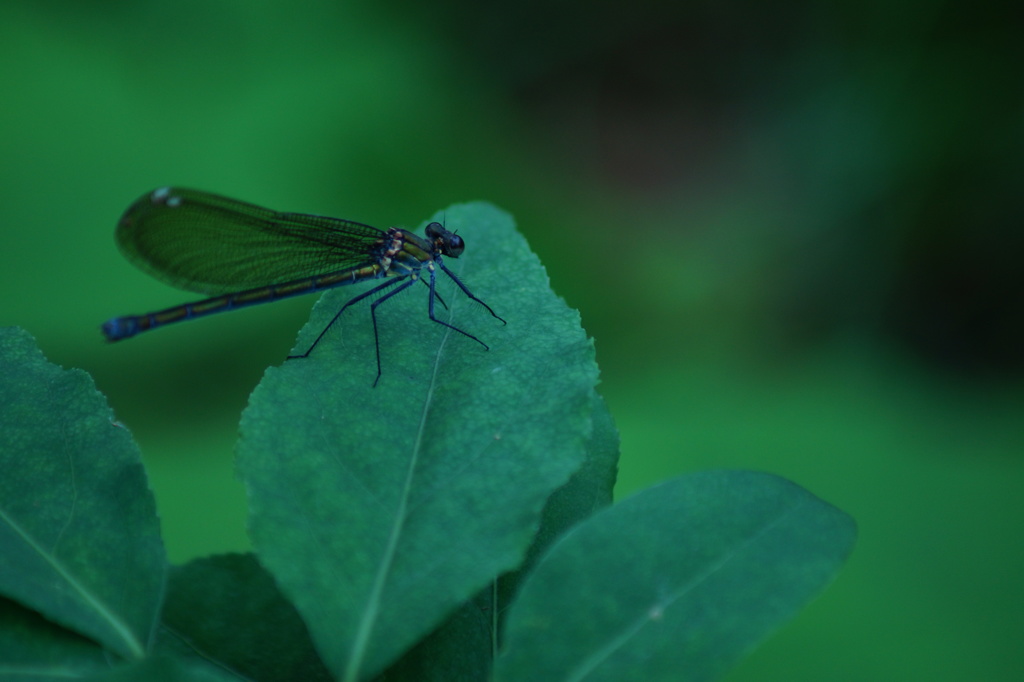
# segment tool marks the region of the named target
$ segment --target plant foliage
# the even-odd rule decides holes
[[[466,254],[445,264],[505,321],[506,327],[439,275],[438,317],[481,340],[473,340],[427,318],[427,290],[420,286],[376,309],[383,374],[375,388],[375,338],[366,305],[349,309],[311,356],[268,369],[242,417],[236,463],[247,490],[253,554],[213,556],[170,568],[160,539],[158,518],[137,448],[84,372],[53,367],[21,330],[0,330],[4,374],[0,390],[0,680],[70,676],[100,680],[529,680],[714,679],[830,582],[851,549],[856,531],[849,517],[786,480],[748,472],[707,472],[670,481],[610,507],[618,453],[618,435],[599,395],[593,349],[576,313],[551,292],[545,272],[507,215],[485,203],[453,206],[437,217],[467,240]],[[322,297],[295,348],[304,350],[351,293],[337,289]]]

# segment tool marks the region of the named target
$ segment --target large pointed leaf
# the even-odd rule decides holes
[[[427,290],[420,285],[378,308],[383,374],[379,386],[371,387],[376,371],[369,311],[360,305],[345,312],[340,330],[333,329],[311,356],[268,371],[243,417],[238,466],[250,494],[250,531],[261,560],[302,614],[321,654],[336,676],[347,680],[366,679],[390,663],[484,585],[521,562],[547,496],[566,481],[583,459],[597,374],[592,345],[581,329],[578,316],[550,291],[545,272],[507,216],[488,204],[454,205],[438,217],[466,240],[466,254],[445,263],[509,324],[504,326],[452,285],[440,290],[448,311],[437,306],[437,314],[488,344],[491,350],[426,318]],[[303,350],[353,292],[341,288],[322,298],[297,347]]]
[[[137,450],[128,431],[114,420],[113,414],[87,374],[78,370],[64,370],[47,362],[26,332],[9,328],[0,330],[0,434],[0,593],[97,642],[125,659],[143,656],[153,636],[163,593],[166,560],[153,498]]]
[[[807,602],[833,578],[855,542],[855,525],[847,515],[786,480],[761,473],[717,471],[686,476],[651,488],[593,516],[556,543],[527,578],[507,617],[505,648],[496,665],[496,679],[505,682],[586,682],[633,680],[649,682],[685,680],[697,682],[714,679]]]

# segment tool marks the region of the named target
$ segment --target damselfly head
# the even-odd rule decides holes
[[[441,223],[435,222],[430,222],[425,229],[425,233],[429,240],[439,247],[443,255],[455,258],[459,257],[463,252],[465,248],[464,240],[458,235],[447,230]]]

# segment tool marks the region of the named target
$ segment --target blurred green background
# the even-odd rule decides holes
[[[27,327],[53,362],[88,370],[145,451],[172,560],[244,547],[244,494],[231,472],[238,415],[266,366],[282,362],[314,299],[304,298],[215,317],[110,346],[102,342],[97,325],[113,315],[144,312],[192,299],[139,273],[121,257],[111,240],[116,219],[139,194],[168,183],[199,188],[280,209],[342,216],[380,226],[415,225],[452,202],[486,198],[511,212],[597,344],[604,393],[623,437],[619,497],[674,475],[714,467],[754,468],[784,475],[855,516],[861,540],[846,570],[826,593],[732,673],[729,680],[1024,680],[1024,541],[1024,409],[1024,199],[1024,54],[1020,3],[841,2],[828,4],[634,0],[630,3],[317,2],[4,0],[0,7],[0,324]],[[467,258],[485,255],[467,231]]]

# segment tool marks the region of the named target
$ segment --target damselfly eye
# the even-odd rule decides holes
[[[465,248],[464,240],[459,236],[455,234],[450,234],[447,238],[443,252],[446,255],[457,258],[462,254]]]

